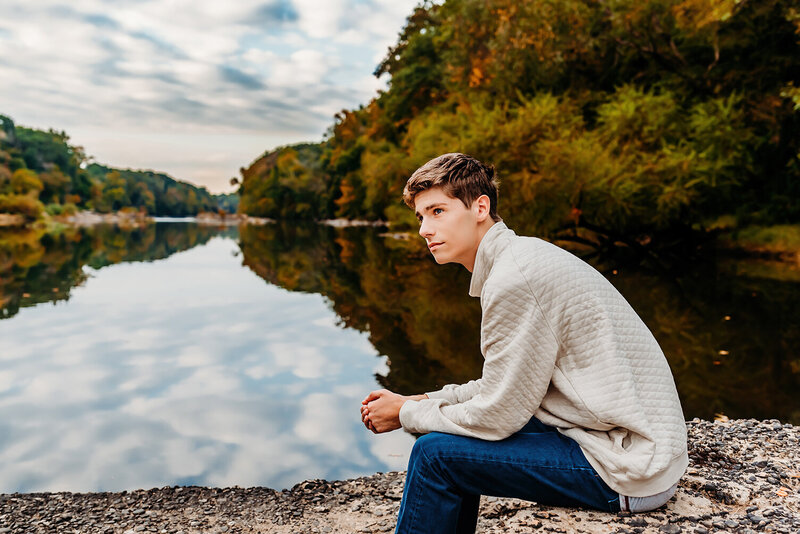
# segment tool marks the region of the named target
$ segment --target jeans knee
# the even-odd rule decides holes
[[[423,462],[427,464],[438,463],[441,461],[442,453],[448,451],[452,451],[452,447],[449,447],[447,443],[451,437],[447,434],[436,432],[432,432],[422,436],[416,440],[412,449],[410,458],[414,463]]]

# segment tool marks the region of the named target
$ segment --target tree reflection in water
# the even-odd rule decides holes
[[[99,225],[88,227],[70,227],[55,233],[33,228],[0,229],[0,320],[13,317],[23,308],[46,302],[68,301],[71,288],[83,284],[88,277],[82,267],[87,266],[97,269],[120,262],[151,261],[165,258],[176,252],[183,251],[206,242],[215,235],[236,236],[235,228],[218,229],[214,227],[183,223],[153,224],[140,228],[122,229],[114,225]]]
[[[428,391],[449,383],[460,383],[480,376],[482,360],[479,351],[480,302],[468,296],[469,272],[456,265],[437,266],[418,237],[403,241],[386,236],[374,228],[336,228],[320,225],[277,224],[261,226],[242,226],[238,230],[244,265],[268,282],[292,291],[324,294],[343,325],[368,333],[372,345],[390,359],[390,372],[377,380],[386,387],[404,393]],[[800,425],[800,273],[796,265],[709,257],[684,263],[682,274],[655,273],[639,267],[595,263],[632,304],[653,331],[671,364],[687,418],[713,418],[719,412],[731,417],[777,418]],[[13,317],[23,307],[69,299],[71,288],[86,282],[85,265],[96,269],[119,262],[156,260],[203,243],[216,235],[237,236],[237,229],[173,223],[128,230],[107,226],[67,230],[53,235],[33,229],[0,231],[0,319]]]
[[[478,300],[468,297],[469,273],[458,265],[436,266],[419,239],[404,241],[382,236],[376,229],[280,225],[241,227],[240,236],[245,265],[267,281],[293,291],[320,293],[328,298],[342,325],[367,332],[376,349],[390,358],[390,373],[378,379],[386,387],[404,393],[427,391],[448,383],[458,383],[480,376],[479,331],[480,310]],[[710,258],[685,266],[681,275],[648,272],[645,268],[598,265],[635,308],[655,334],[672,367],[687,419],[698,417],[712,420],[717,413],[733,417],[775,418],[800,424],[800,274],[792,265]]]
[[[417,240],[405,241],[381,236],[380,232],[371,228],[350,228],[336,229],[321,225],[297,226],[287,225],[243,226],[240,233],[244,264],[267,281],[293,291],[315,292],[324,295],[345,326],[367,332],[371,342],[379,352],[389,356],[391,372],[378,380],[386,387],[404,393],[428,391],[450,382],[470,380],[480,375],[482,360],[479,350],[479,336],[477,325],[480,319],[479,302],[467,296],[469,273],[457,265],[436,266],[424,247]]]

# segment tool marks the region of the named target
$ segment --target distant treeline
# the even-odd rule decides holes
[[[103,213],[127,209],[143,211],[151,215],[168,216],[189,216],[205,211],[223,210],[235,213],[237,206],[236,195],[211,195],[207,189],[175,180],[163,173],[117,169],[97,164],[87,164],[87,158],[82,148],[70,145],[67,133],[52,130],[46,131],[16,126],[11,118],[0,114],[0,213],[22,214],[26,221],[36,220],[45,211],[53,215],[74,213],[80,209],[88,209]]]
[[[448,0],[438,6],[427,1],[413,11],[397,41],[374,72],[390,76],[389,88],[358,109],[341,111],[322,143],[288,146],[263,155],[242,172],[240,211],[251,215],[287,218],[368,218],[414,223],[398,199],[408,175],[426,160],[446,152],[463,151],[497,166],[502,181],[500,213],[520,230],[600,242],[628,239],[632,244],[663,240],[691,231],[735,225],[800,222],[800,11],[798,0],[628,0],[609,2],[578,0]]]

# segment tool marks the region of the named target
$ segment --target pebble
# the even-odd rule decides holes
[[[276,491],[268,488],[238,488],[168,487],[112,493],[61,493],[0,495],[0,534],[21,534],[31,532],[85,532],[138,534],[149,531],[170,534],[270,532],[274,531],[312,533],[390,532],[393,528],[403,489],[404,473],[391,472],[345,481],[310,480],[299,483],[289,490]],[[690,465],[676,496],[666,507],[652,512],[611,514],[591,511],[541,506],[513,499],[483,498],[477,531],[489,534],[511,532],[606,532],[660,534],[681,533],[708,534],[712,531],[732,533],[800,533],[800,519],[794,511],[800,509],[800,478],[796,477],[800,460],[797,444],[800,427],[781,424],[777,431],[775,421],[735,420],[724,423],[694,420],[687,424]],[[680,508],[690,515],[677,514],[676,500],[685,501]],[[786,488],[786,497],[777,494],[780,487]]]

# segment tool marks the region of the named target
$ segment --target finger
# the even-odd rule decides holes
[[[378,391],[373,391],[369,393],[367,397],[362,401],[362,404],[368,404],[368,403],[381,397],[384,391],[380,390],[376,390]]]

